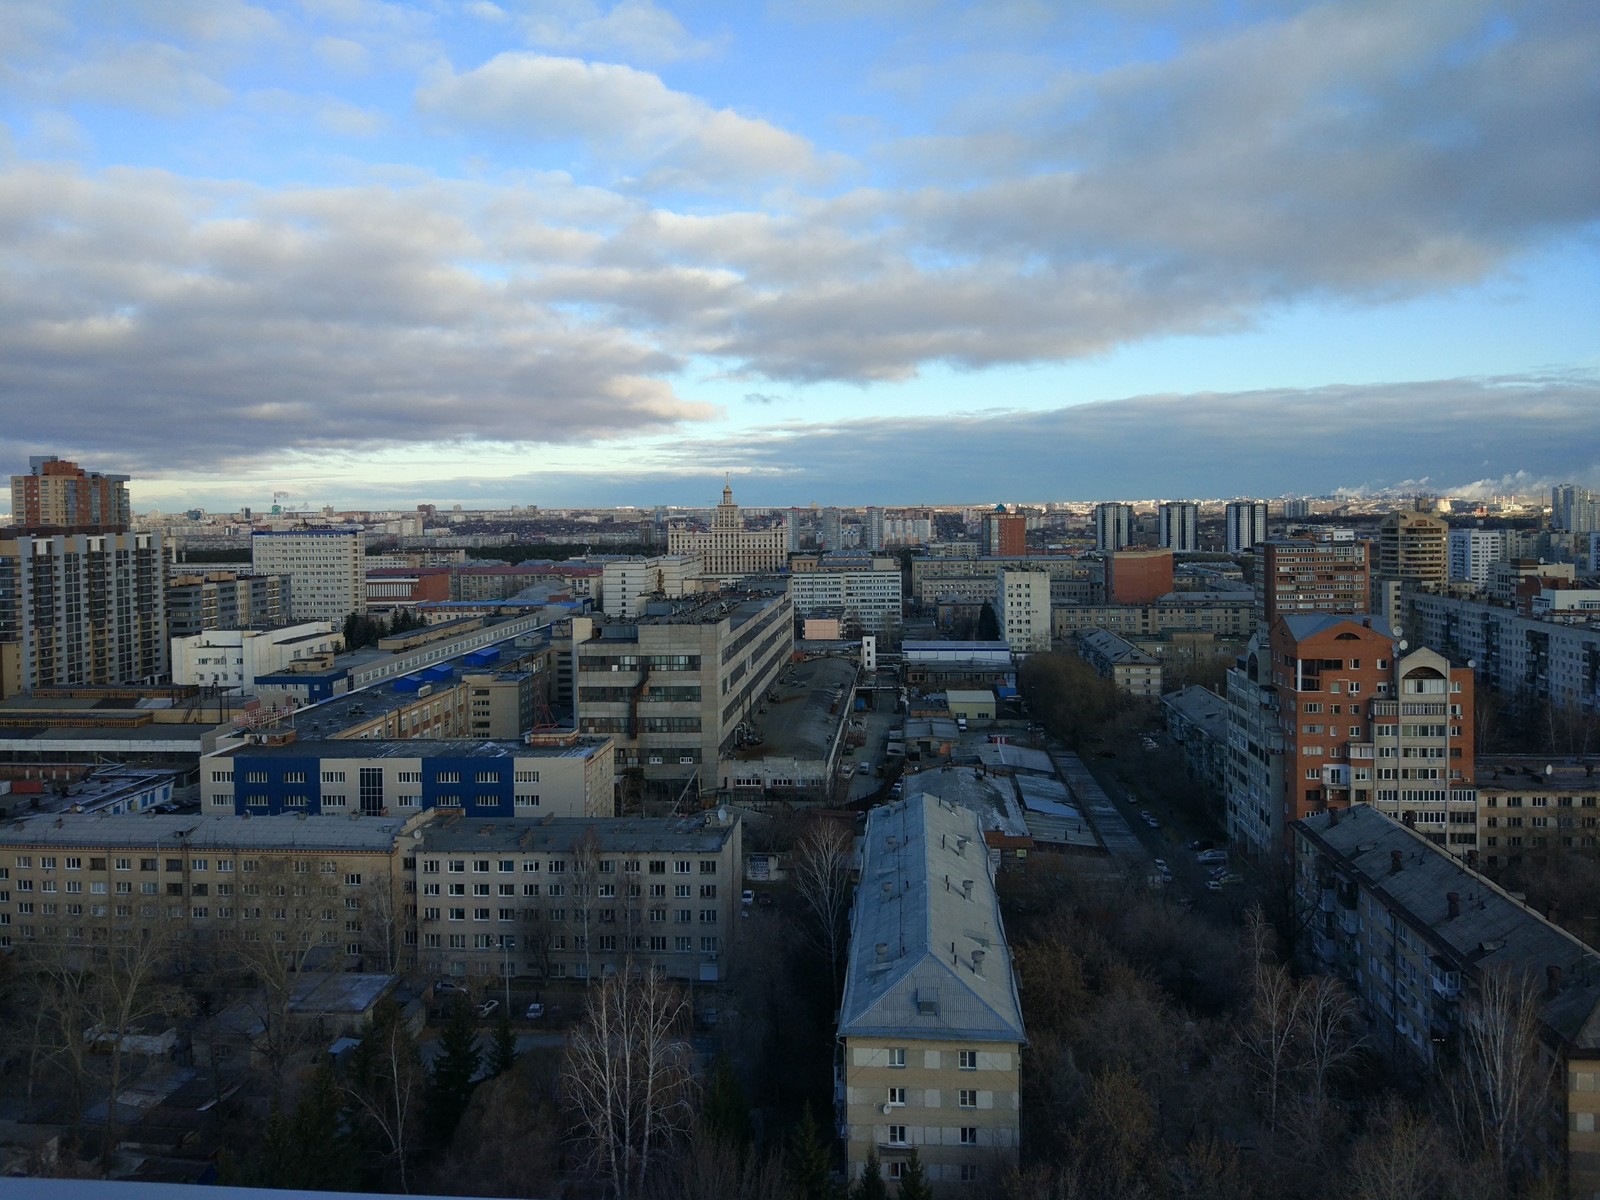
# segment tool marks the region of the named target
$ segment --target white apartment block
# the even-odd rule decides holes
[[[1108,502],[1095,505],[1093,512],[1097,551],[1116,551],[1131,545],[1133,514],[1133,506],[1125,503]]]
[[[883,636],[897,635],[902,613],[901,574],[899,570],[847,570],[825,569],[792,574],[789,579],[790,591],[794,612],[801,617],[819,611],[838,614],[847,629],[861,633]]]
[[[1163,503],[1159,509],[1159,545],[1179,553],[1198,551],[1198,534],[1199,504],[1187,501]]]
[[[1448,576],[1451,581],[1469,582],[1482,586],[1487,584],[1492,564],[1507,558],[1505,531],[1482,529],[1453,529],[1448,534]]]
[[[1228,503],[1225,508],[1225,545],[1228,553],[1241,553],[1267,539],[1268,505],[1262,501],[1237,501]]]
[[[1420,592],[1407,594],[1407,633],[1412,644],[1432,647],[1453,661],[1473,666],[1479,684],[1514,700],[1548,700],[1556,706],[1592,713],[1600,710],[1600,628],[1524,617],[1514,610],[1479,601]]]
[[[291,577],[291,615],[297,621],[322,620],[341,626],[348,615],[366,613],[365,534],[362,529],[328,528],[284,531],[255,531],[252,536],[252,570],[258,574],[285,574]]]
[[[699,590],[699,577],[704,569],[697,555],[667,555],[648,557],[636,557],[606,562],[603,568],[602,591],[604,612],[609,616],[632,618],[642,611],[643,601],[652,596],[676,598]]]
[[[1002,636],[1017,654],[1048,652],[1051,648],[1051,579],[1048,573],[1002,570],[997,573],[995,597],[995,611]]]

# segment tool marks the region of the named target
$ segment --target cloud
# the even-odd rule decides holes
[[[626,66],[522,52],[506,52],[465,74],[442,68],[420,90],[417,103],[425,111],[456,124],[532,143],[580,143],[597,159],[635,170],[673,171],[676,184],[693,181],[702,186],[773,177],[800,178],[818,167],[809,143],[767,122],[712,107],[696,97],[669,89],[658,76]]]
[[[821,494],[846,503],[959,502],[992,496],[1000,479],[1007,493],[1031,500],[1230,496],[1246,488],[1258,496],[1328,494],[1348,486],[1354,469],[1370,491],[1427,479],[1440,494],[1479,497],[1485,478],[1525,484],[1503,489],[1540,491],[1551,480],[1600,486],[1600,375],[1573,375],[1415,381],[1384,385],[1139,396],[1036,412],[982,411],[943,417],[867,418],[822,425],[809,421],[782,424],[724,439],[700,439],[659,461],[646,478],[623,480],[604,493],[615,502],[685,502],[684,491],[727,469],[766,481],[740,490],[745,504],[806,503]]]
[[[120,105],[131,109],[166,116],[177,116],[195,106],[220,107],[230,99],[230,90],[211,76],[197,55],[165,43],[143,42],[123,46],[108,55],[71,67],[55,78],[52,91],[63,99]]]
[[[591,57],[616,58],[631,62],[666,63],[712,54],[716,44],[692,37],[674,15],[649,0],[622,0],[606,10],[588,0],[572,0],[566,4],[540,2],[524,20],[524,31],[530,43],[543,48]]]
[[[787,397],[773,393],[751,392],[745,394],[743,398],[747,403],[762,405],[770,405],[787,402]]]
[[[117,170],[98,177],[34,167],[0,173],[0,252],[9,264],[0,284],[0,397],[8,414],[6,438],[29,445],[45,444],[68,428],[94,448],[153,468],[181,463],[199,446],[219,463],[290,450],[391,447],[450,440],[537,444],[583,443],[664,430],[713,416],[712,407],[681,398],[662,379],[682,365],[672,354],[613,329],[575,322],[478,269],[487,252],[474,227],[478,197],[463,190],[358,188],[268,194],[231,186],[198,191],[161,172]]]

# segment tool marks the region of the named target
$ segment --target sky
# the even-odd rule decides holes
[[[43,453],[130,475],[135,508],[230,510],[271,501],[342,507],[711,504],[728,476],[744,505],[909,504],[1302,494],[1400,489],[1482,497],[1600,481],[1600,13],[1593,0],[1072,0],[743,0],[411,0],[0,0],[0,475]]]

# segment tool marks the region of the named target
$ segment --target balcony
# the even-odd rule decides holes
[[[1343,790],[1348,790],[1351,785],[1351,767],[1347,764],[1325,764],[1321,769],[1322,784],[1324,788]]]

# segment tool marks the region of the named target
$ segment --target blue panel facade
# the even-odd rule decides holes
[[[321,762],[315,757],[256,757],[234,756],[234,803],[236,815],[275,815],[287,811],[313,813],[321,813]]]
[[[512,817],[514,813],[514,759],[500,759],[440,757],[424,759],[422,765],[422,804],[424,808],[444,806],[459,808],[468,817]]]

